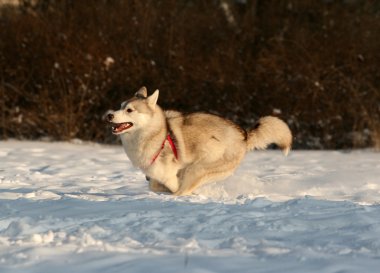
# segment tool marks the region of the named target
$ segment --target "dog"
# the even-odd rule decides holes
[[[201,113],[184,114],[180,112],[170,110],[164,111],[157,103],[159,93],[158,89],[148,97],[147,88],[143,87],[136,92],[134,97],[122,103],[120,110],[107,112],[106,118],[112,127],[112,133],[119,136],[125,151],[133,165],[141,169],[146,176],[151,190],[157,192],[169,192],[176,196],[190,195],[194,190],[203,184],[224,179],[232,174],[248,151],[255,149],[265,149],[268,145],[273,143],[280,147],[285,155],[290,151],[292,142],[292,134],[286,123],[276,117],[268,116],[260,118],[252,130],[246,131],[231,121],[213,114]]]

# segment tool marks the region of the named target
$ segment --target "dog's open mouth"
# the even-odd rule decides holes
[[[127,130],[134,125],[132,124],[134,123],[128,122],[124,122],[126,123],[113,123],[112,126],[112,133],[117,134],[119,134]]]

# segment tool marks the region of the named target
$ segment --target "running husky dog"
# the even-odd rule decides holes
[[[163,111],[157,104],[159,92],[157,89],[152,95],[147,96],[147,89],[143,86],[132,98],[122,103],[119,111],[110,111],[107,116],[107,120],[112,124],[112,133],[120,136],[124,149],[134,166],[139,167],[145,174],[149,182],[150,190],[168,192],[178,196],[190,194],[199,186],[209,182],[223,179],[232,174],[248,151],[255,149],[265,149],[269,144],[274,143],[280,147],[286,156],[291,148],[292,137],[289,127],[280,119],[269,116],[260,118],[253,130],[247,131],[230,121],[215,115],[203,113],[196,113],[185,115],[176,111]]]

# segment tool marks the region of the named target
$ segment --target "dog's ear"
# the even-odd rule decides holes
[[[148,104],[148,105],[154,109],[156,105],[158,98],[159,94],[159,90],[157,89],[152,95],[147,98]]]
[[[141,87],[135,94],[135,97],[140,98],[147,98],[147,90],[145,86]]]

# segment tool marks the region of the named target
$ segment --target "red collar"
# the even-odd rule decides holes
[[[158,152],[152,159],[150,164],[153,164],[164,148],[166,140],[167,141],[168,141],[170,145],[176,159],[178,159],[177,149],[170,135],[169,133],[163,142],[161,146],[161,148]]]

